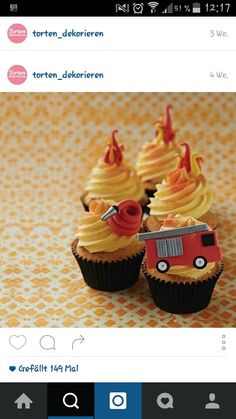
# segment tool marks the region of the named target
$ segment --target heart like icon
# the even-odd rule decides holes
[[[13,372],[16,370],[16,367],[14,366],[10,366],[9,369],[12,373]]]
[[[169,402],[169,398],[162,398],[162,403],[165,405]]]
[[[9,341],[10,345],[15,349],[18,350],[25,346],[27,341],[26,337],[23,335],[12,335],[11,337],[10,335]]]

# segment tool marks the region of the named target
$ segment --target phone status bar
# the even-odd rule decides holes
[[[49,2],[42,0],[38,3],[26,2],[22,0],[3,0],[0,4],[0,12],[1,16],[86,16],[114,16],[119,17],[132,16],[136,17],[147,16],[151,17],[182,16],[236,16],[236,5],[230,1],[216,1],[212,3],[207,1],[199,2],[172,2],[167,0],[151,1],[135,1],[131,2],[115,1],[105,4],[105,2],[95,2],[92,6],[87,2],[61,2],[53,0]]]

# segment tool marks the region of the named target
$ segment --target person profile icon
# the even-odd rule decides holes
[[[216,397],[214,393],[210,393],[209,396],[209,398],[210,402],[205,405],[205,409],[220,409],[220,405],[219,404],[215,402],[215,399]]]

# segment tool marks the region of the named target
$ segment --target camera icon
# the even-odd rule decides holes
[[[115,410],[113,409],[126,410],[127,408],[127,393],[125,392],[110,392],[109,395],[109,408]]]

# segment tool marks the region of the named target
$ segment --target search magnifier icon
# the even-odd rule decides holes
[[[63,397],[63,404],[68,408],[74,408],[74,406],[77,410],[79,409],[78,402],[78,397],[73,393],[66,393]]]

